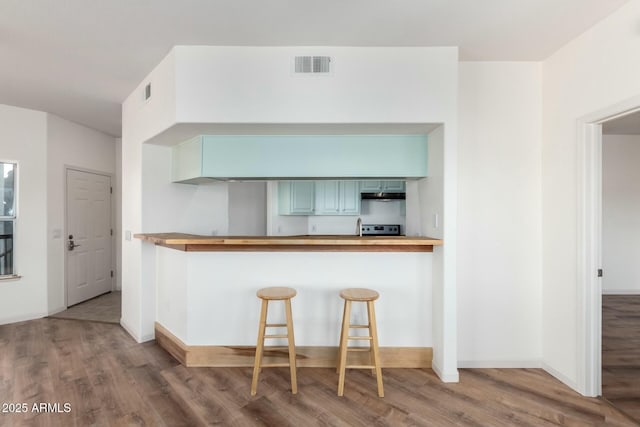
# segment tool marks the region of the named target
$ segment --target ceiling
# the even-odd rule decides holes
[[[602,128],[603,134],[622,135],[640,135],[640,111],[639,111],[603,123]]]
[[[567,42],[618,8],[628,0],[357,0],[87,0],[1,0],[0,5],[0,103],[46,111],[115,136],[120,136],[121,122],[120,104],[174,45],[343,46],[460,46],[460,59],[474,61],[538,61],[547,57]]]

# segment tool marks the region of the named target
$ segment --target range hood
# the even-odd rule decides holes
[[[364,200],[391,201],[398,200],[406,200],[406,193],[402,192],[378,192],[374,193],[361,193],[361,199]]]

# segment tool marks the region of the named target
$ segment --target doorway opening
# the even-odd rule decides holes
[[[640,143],[640,111],[602,123],[602,266],[605,273],[602,279],[602,396],[619,409],[640,422],[640,265],[637,261],[640,257],[640,245],[636,237],[640,235]]]
[[[591,114],[578,120],[578,147],[577,154],[578,176],[578,202],[577,217],[578,229],[577,238],[578,262],[577,269],[578,285],[577,289],[578,341],[577,367],[578,371],[578,389],[587,396],[602,396],[602,349],[603,325],[602,308],[603,276],[607,276],[607,267],[603,264],[603,126],[610,127],[615,120],[640,112],[640,95],[621,103]]]

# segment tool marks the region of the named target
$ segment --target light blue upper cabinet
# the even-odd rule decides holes
[[[340,181],[330,180],[328,181],[316,181],[316,198],[315,215],[360,215],[360,194],[358,181]]]
[[[201,135],[173,147],[173,182],[198,183],[204,178],[221,180],[232,179],[305,179],[338,177],[347,179],[376,178],[390,179],[419,178],[427,176],[427,135],[228,135]]]
[[[342,181],[340,189],[341,189],[340,197],[341,207],[341,213],[344,215],[359,215],[360,213],[361,199],[359,185],[359,181]]]
[[[361,192],[380,192],[382,187],[381,184],[382,181],[376,180],[369,180],[365,181],[362,181],[360,185]]]
[[[318,181],[315,183],[316,205],[315,213],[319,215],[336,215],[340,214],[341,203],[340,190],[340,182],[332,180],[330,181]]]
[[[280,181],[278,185],[279,215],[313,215],[315,207],[315,185],[314,181]]]
[[[405,192],[405,180],[396,180],[380,181],[374,180],[370,181],[368,180],[360,182],[360,192],[364,193],[387,192]]]

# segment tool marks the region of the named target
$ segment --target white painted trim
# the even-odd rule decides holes
[[[10,324],[15,323],[26,321],[34,320],[43,318],[47,316],[47,313],[40,313],[24,314],[22,315],[9,317],[1,320],[0,325]]]
[[[576,383],[579,392],[587,396],[598,396],[601,392],[601,363],[600,359],[601,337],[601,298],[602,292],[601,279],[597,275],[598,268],[602,268],[601,255],[601,194],[602,142],[601,138],[602,128],[601,124],[578,120],[577,167],[578,174],[577,181],[578,188],[577,225],[577,302],[576,306],[577,344],[576,360],[577,376]]]
[[[556,370],[550,366],[543,362],[540,367],[545,371],[560,381],[574,390],[580,393],[577,386],[576,382],[572,380],[568,377]]]
[[[608,289],[610,290],[604,290],[603,288],[602,294],[605,295],[640,295],[640,289],[628,290],[614,290]]]
[[[458,361],[458,369],[464,369],[489,368],[518,368],[522,369],[529,368],[542,368],[542,359],[534,359],[532,360],[489,360],[485,361],[481,360],[463,361]]]
[[[597,277],[597,269],[602,268],[601,254],[602,240],[601,221],[602,203],[601,197],[602,177],[602,123],[640,110],[640,95],[577,119],[577,135],[576,154],[577,176],[577,297],[576,305],[577,325],[577,349],[576,356],[577,378],[575,382],[571,381],[563,375],[549,367],[544,369],[585,396],[597,396],[601,394],[601,340],[602,336],[601,313],[602,284],[601,279]]]
[[[447,383],[459,383],[459,374],[457,368],[454,373],[444,373],[434,358],[432,361],[432,369],[441,380],[442,382]]]

